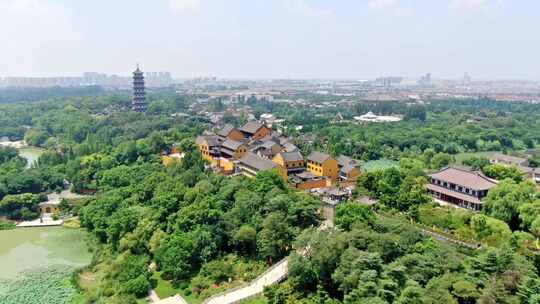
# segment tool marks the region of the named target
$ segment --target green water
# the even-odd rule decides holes
[[[84,239],[86,233],[81,229],[70,229],[59,227],[50,227],[48,228],[22,228],[5,231],[0,231],[0,280],[9,280],[15,278],[24,271],[29,271],[49,266],[58,265],[74,267],[80,267],[86,265],[90,262],[91,257]]]
[[[27,161],[27,168],[30,168],[33,164],[37,162],[38,158],[44,153],[44,150],[39,148],[33,147],[27,147],[19,149],[19,153],[21,157],[25,158]]]

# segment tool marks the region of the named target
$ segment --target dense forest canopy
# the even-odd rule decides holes
[[[366,173],[360,177],[355,194],[368,196],[380,202],[371,208],[351,202],[338,206],[336,213],[336,229],[319,229],[322,222],[320,200],[306,193],[293,190],[274,172],[264,172],[254,179],[220,176],[208,171],[194,144],[194,137],[211,127],[207,119],[196,114],[179,118],[170,114],[186,111],[196,98],[165,91],[151,93],[149,111],[146,115],[128,111],[129,95],[101,91],[96,95],[56,95],[49,100],[0,104],[0,137],[24,141],[47,150],[33,167],[26,169],[26,162],[14,148],[0,148],[0,214],[14,220],[36,218],[37,208],[45,194],[62,189],[66,179],[74,192],[95,194],[90,198],[67,208],[90,233],[94,257],[92,264],[82,270],[84,276],[74,278],[86,303],[135,303],[147,295],[148,289],[167,283],[177,291],[199,300],[254,278],[269,266],[288,256],[290,263],[290,278],[283,283],[267,289],[262,303],[344,304],[363,303],[538,303],[540,291],[538,241],[540,234],[540,196],[535,186],[518,175],[514,169],[493,166],[483,157],[468,157],[464,162],[502,181],[486,198],[486,207],[481,214],[434,205],[425,190],[426,174],[455,162],[463,152],[500,151],[522,153],[527,149],[534,156],[540,140],[540,105],[486,100],[434,101],[419,106],[395,102],[370,103],[359,101],[330,108],[308,106],[295,108],[279,103],[247,100],[257,116],[268,111],[285,120],[285,132],[294,138],[305,155],[315,149],[367,160],[386,158],[399,161],[397,167]],[[404,121],[388,124],[358,124],[350,121],[352,116],[369,112],[404,115]],[[447,244],[425,235],[426,228],[483,247],[478,250]],[[170,166],[163,165],[160,154],[174,144],[185,153],[185,159]],[[98,283],[90,287],[79,281],[81,277],[94,277]],[[225,108],[223,104],[215,103],[215,111]],[[312,105],[325,102],[314,98]],[[334,119],[339,112],[345,120]]]
[[[59,100],[70,97],[93,96],[104,94],[105,90],[98,86],[89,86],[85,87],[58,87],[36,88],[18,88],[14,87],[2,88],[0,90],[0,103],[12,103],[24,101],[29,102],[40,101],[50,99],[57,99]]]

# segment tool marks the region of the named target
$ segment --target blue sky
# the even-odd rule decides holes
[[[237,78],[368,78],[386,75],[414,77],[430,71],[436,77],[461,77],[466,71],[475,79],[525,79],[540,80],[540,1],[534,0],[91,0],[0,0],[0,36],[3,42],[0,59],[0,76],[33,76],[78,75],[87,70],[128,75],[137,61],[148,71],[168,70],[178,77],[215,76]]]

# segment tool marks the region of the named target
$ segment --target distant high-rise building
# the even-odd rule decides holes
[[[147,87],[163,87],[170,86],[173,82],[171,75],[169,72],[145,72],[145,83]]]
[[[402,82],[403,78],[401,77],[380,77],[375,80],[375,84],[378,86],[386,87],[390,87],[394,85],[398,85]]]
[[[464,84],[468,84],[472,82],[472,79],[468,73],[465,73],[463,77],[463,82]]]
[[[427,73],[426,75],[422,76],[418,82],[419,85],[426,86],[431,86],[432,84],[432,80],[431,73]]]
[[[144,74],[140,69],[138,64],[136,69],[133,73],[133,91],[132,110],[139,112],[146,112],[147,108],[145,85]]]

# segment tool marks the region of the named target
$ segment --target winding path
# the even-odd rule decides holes
[[[172,296],[164,299],[160,299],[155,290],[151,290],[148,297],[150,303],[155,304],[189,304],[179,295]]]
[[[482,248],[481,244],[477,243],[469,243],[458,240],[438,233],[424,229],[421,229],[422,233],[426,235],[428,235],[440,241],[445,242],[453,243],[454,244],[476,250]]]
[[[285,279],[288,275],[289,266],[288,258],[285,258],[278,263],[271,267],[253,281],[235,288],[227,290],[219,294],[213,296],[203,301],[203,304],[235,304],[263,293],[265,287],[278,283]],[[449,242],[474,249],[478,249],[478,245],[466,243],[425,229],[419,228],[425,234],[433,237],[441,241]],[[168,298],[157,302],[153,304],[188,304],[183,298],[179,296]],[[332,227],[332,221],[324,223],[319,229],[324,229]]]
[[[263,293],[265,287],[278,283],[287,277],[288,273],[288,259],[286,258],[270,268],[264,273],[250,283],[224,292],[225,293],[218,294],[205,300],[202,304],[230,304],[237,303],[242,300],[244,300]]]

